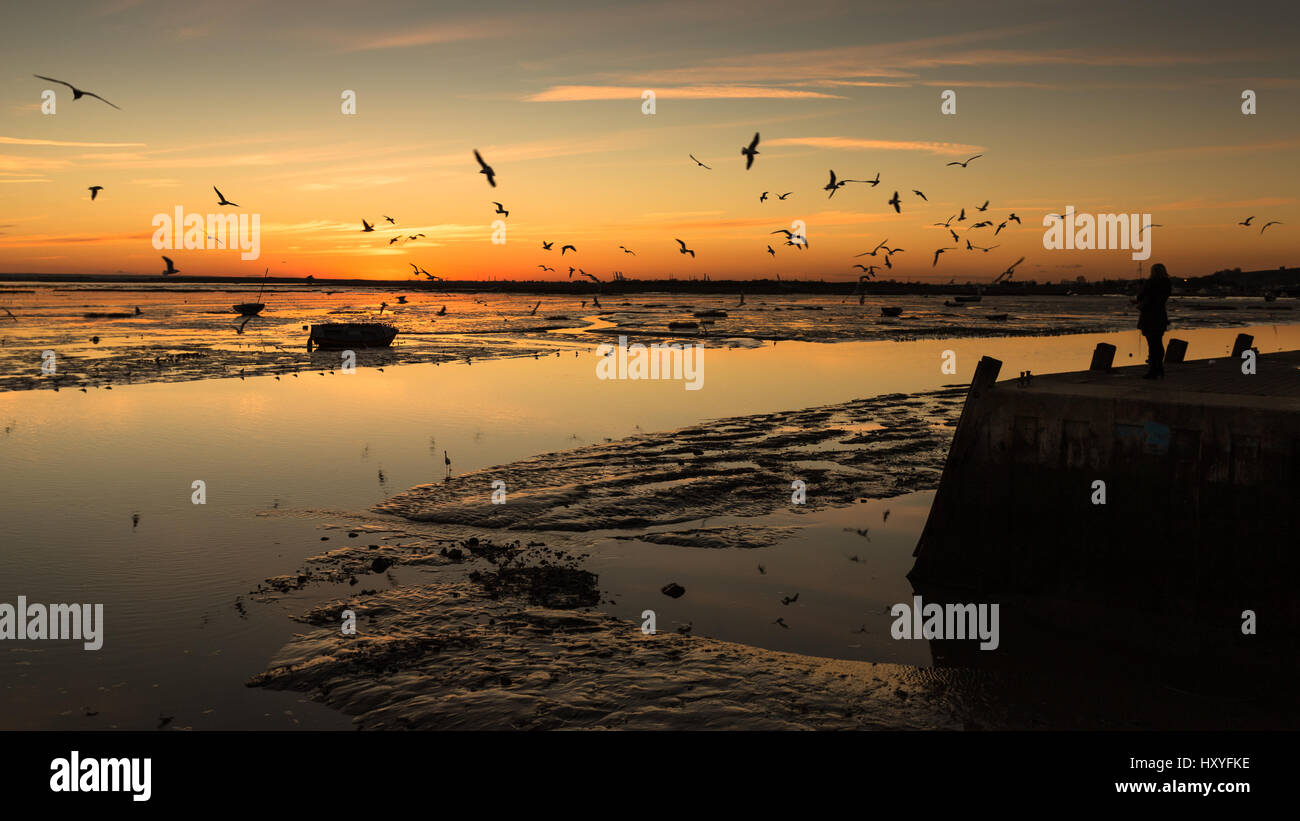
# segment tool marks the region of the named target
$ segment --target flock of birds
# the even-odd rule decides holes
[[[850,184],[865,184],[874,189],[882,182],[878,171],[873,179],[840,178],[830,169],[828,182],[821,189],[828,192],[828,199]],[[72,90],[74,101],[90,96],[118,110],[122,109],[100,95],[77,87],[70,83],[43,75],[32,75],[39,79],[65,86]],[[1020,218],[1013,212],[995,226],[992,220],[979,220],[972,223],[967,231],[991,227],[996,238],[1012,221],[1020,225]],[[751,141],[739,149],[747,171],[752,168],[759,154],[760,134],[755,132]],[[497,188],[497,173],[475,148],[472,154],[490,187]],[[953,220],[959,223],[966,221],[965,207],[943,223],[933,224],[946,229],[959,248],[963,239],[952,227]],[[806,238],[786,229],[779,229],[770,233],[786,235],[785,245],[803,250],[809,247]],[[855,256],[873,255],[884,247],[886,254],[883,260],[886,268],[892,268],[891,257],[904,249],[889,249],[883,241],[875,250]],[[964,250],[988,253],[1000,245],[977,246],[967,236]],[[896,189],[886,203],[898,214],[902,214],[902,198]],[[971,162],[984,157],[983,153],[973,155],[964,160],[945,163],[947,167],[968,168]],[[874,277],[878,266],[853,264],[863,271],[858,283]],[[426,236],[422,233],[395,236],[389,240],[389,246],[401,241],[414,241]],[[696,259],[696,252],[680,238],[675,238],[681,254]],[[1011,277],[1021,259],[996,276],[995,283]],[[214,186],[219,206],[240,207],[237,203],[230,201]],[[575,272],[600,284],[599,278],[580,269],[569,268],[570,280]],[[496,214],[508,218],[510,213],[501,202],[493,201]],[[940,256],[951,248],[945,247],[934,250],[931,267],[937,267]],[[171,259],[162,257],[167,264],[164,276],[179,273]],[[100,185],[93,185],[88,188],[93,202],[105,188]],[[690,153],[688,157],[699,167],[712,171],[712,167]],[[443,279],[413,265],[417,274],[432,280]],[[363,219],[361,232],[368,233],[375,232],[375,224]],[[1271,226],[1285,224],[1271,219],[1260,228],[1261,235]],[[920,189],[911,189],[912,194],[929,203],[927,196]],[[569,250],[577,252],[575,245],[567,244],[561,247],[561,257]],[[759,203],[767,202],[772,191],[763,191],[759,196]],[[1246,227],[1252,227],[1253,215],[1237,224]],[[782,202],[795,192],[791,191],[775,195]],[[989,200],[974,210],[983,213],[989,207]],[[773,258],[777,251],[769,244],[765,249]],[[543,271],[554,272],[554,268],[539,263]],[[543,250],[551,250],[553,243],[543,242]],[[636,255],[632,250],[619,245],[626,254]],[[396,224],[393,218],[384,216],[387,223]],[[1143,229],[1163,226],[1151,223]],[[1060,215],[1054,214],[1049,216],[1064,219]]]

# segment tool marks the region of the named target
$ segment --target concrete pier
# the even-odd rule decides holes
[[[1300,351],[1256,356],[1254,373],[1244,373],[1241,358],[1170,363],[1164,380],[1143,380],[1144,366],[995,381],[1001,363],[987,357],[981,362],[955,433],[946,467],[908,577],[916,584],[980,591],[986,601],[1001,596],[1035,603],[1038,610],[1089,631],[1108,634],[1140,633],[1173,651],[1201,652],[1226,647],[1253,650],[1300,634],[1300,598],[1295,595],[1300,552]],[[1259,635],[1241,636],[1244,610],[1256,612]]]

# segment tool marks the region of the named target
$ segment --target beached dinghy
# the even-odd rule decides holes
[[[258,301],[254,302],[237,304],[233,306],[234,311],[243,316],[249,317],[258,316],[265,307],[264,303]],[[264,274],[264,278],[259,289],[258,300],[260,300],[265,287],[267,275],[269,277],[269,268],[267,268]]]
[[[311,325],[308,346],[323,349],[381,348],[390,346],[398,332],[396,327],[382,323],[327,323]]]
[[[896,317],[900,316],[903,310],[902,307],[888,306],[882,306],[880,310],[883,317]]]

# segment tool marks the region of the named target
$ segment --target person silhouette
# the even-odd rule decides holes
[[[1136,301],[1140,311],[1138,327],[1147,340],[1148,350],[1148,370],[1143,379],[1154,379],[1163,378],[1164,372],[1163,361],[1165,353],[1163,335],[1169,324],[1166,308],[1166,303],[1171,293],[1171,284],[1165,266],[1159,263],[1151,265],[1149,278],[1140,284]]]

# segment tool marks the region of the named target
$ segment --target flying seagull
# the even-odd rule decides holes
[[[695,254],[694,250],[687,248],[686,244],[680,239],[675,240],[680,246],[679,253],[684,254],[690,254],[694,260]]]
[[[624,246],[620,245],[619,247],[627,254],[636,256],[635,252],[632,251]]]
[[[770,255],[774,257],[776,253],[775,251],[770,244],[767,247],[767,251]]]
[[[765,191],[760,195],[759,202],[764,202],[767,200],[769,192]]]
[[[99,191],[104,187],[96,185],[88,187],[88,189],[91,193],[91,201],[94,201]]]
[[[174,274],[179,272],[179,269],[175,268],[172,259],[166,256],[162,256],[162,259],[167,263],[167,269],[162,272],[163,276]]]
[[[878,251],[882,248],[885,248],[888,238],[879,244],[871,251],[855,255],[855,258],[868,255],[876,256]]]
[[[983,205],[976,208],[976,210],[982,212],[986,211],[989,204],[989,200],[988,202],[987,198]]]
[[[871,185],[873,188],[879,185],[880,180],[880,176],[879,171],[875,178],[876,179],[863,181]]]
[[[1239,225],[1249,227],[1251,223],[1255,217],[1253,216],[1248,217],[1245,221],[1238,223]]]
[[[551,250],[553,246],[553,241],[551,242],[542,241],[542,245],[544,250]]]
[[[483,159],[477,149],[474,149],[474,155],[481,168],[480,173],[486,176],[489,183],[492,187],[496,187],[495,176],[495,172]]]
[[[566,250],[574,250],[576,254],[576,247],[572,245],[563,245],[561,249],[562,257]]]
[[[928,199],[922,191],[913,188],[912,194],[913,193],[921,198],[928,203]]]
[[[74,95],[74,101],[79,99],[83,96],[87,96],[96,98],[116,109],[121,110],[120,108],[105,99],[94,93],[79,89],[69,83],[49,77],[41,75],[33,75],[37,78],[64,85],[71,89]]]
[[[780,200],[784,200],[794,192],[786,192],[785,194],[781,194],[776,197]]]
[[[554,272],[555,270],[556,269],[540,264],[536,267],[542,268],[545,271],[549,271]]]
[[[220,191],[214,185],[213,188],[219,198],[218,206],[224,206],[229,205],[235,207],[240,207],[238,204],[228,201]]]
[[[497,207],[495,213],[500,214],[506,217],[510,216],[509,215],[509,211],[505,210],[500,202],[495,202],[494,200],[493,204]]]
[[[691,159],[696,162],[698,166],[705,168],[707,170],[711,170],[711,167],[706,165],[693,156],[693,154],[687,154]]]
[[[1005,228],[1008,222],[1004,221],[999,224],[995,230],[995,236],[1004,228]]]
[[[1008,221],[1014,221],[1018,224],[1022,224],[1020,219],[1013,211],[1008,217]]]
[[[391,224],[395,224],[395,220],[387,215],[383,215],[383,218]]]
[[[947,163],[947,166],[959,165],[964,168],[967,167],[968,163],[978,158],[982,157],[982,153],[978,155],[974,155],[964,162],[958,161]]]
[[[754,157],[758,155],[757,146],[760,140],[759,133],[756,132],[750,144],[746,147],[742,147],[741,154],[746,157],[746,170],[751,169],[754,159]]]
[[[937,266],[937,261],[940,255],[945,252],[946,249],[939,249],[935,251],[934,258],[932,263],[932,267]]]
[[[897,213],[901,213],[899,194],[897,191],[895,191],[892,198],[888,202],[888,204],[892,205]]]
[[[369,224],[363,217],[363,227],[362,232],[373,232],[374,228],[372,224]],[[414,237],[411,238],[414,239]]]
[[[833,169],[829,171],[830,177],[828,184],[822,189],[830,191],[828,198],[833,197],[836,190],[843,187],[848,183],[853,182],[866,183],[873,182],[868,180],[851,180],[847,179],[837,181],[835,173]]]
[[[994,279],[994,284],[998,283],[1004,278],[1009,279],[1013,276],[1015,268],[1024,261],[1025,257],[1022,257],[1011,265]]]
[[[1261,234],[1270,226],[1274,224],[1285,224],[1278,221],[1268,221],[1261,229]]]

